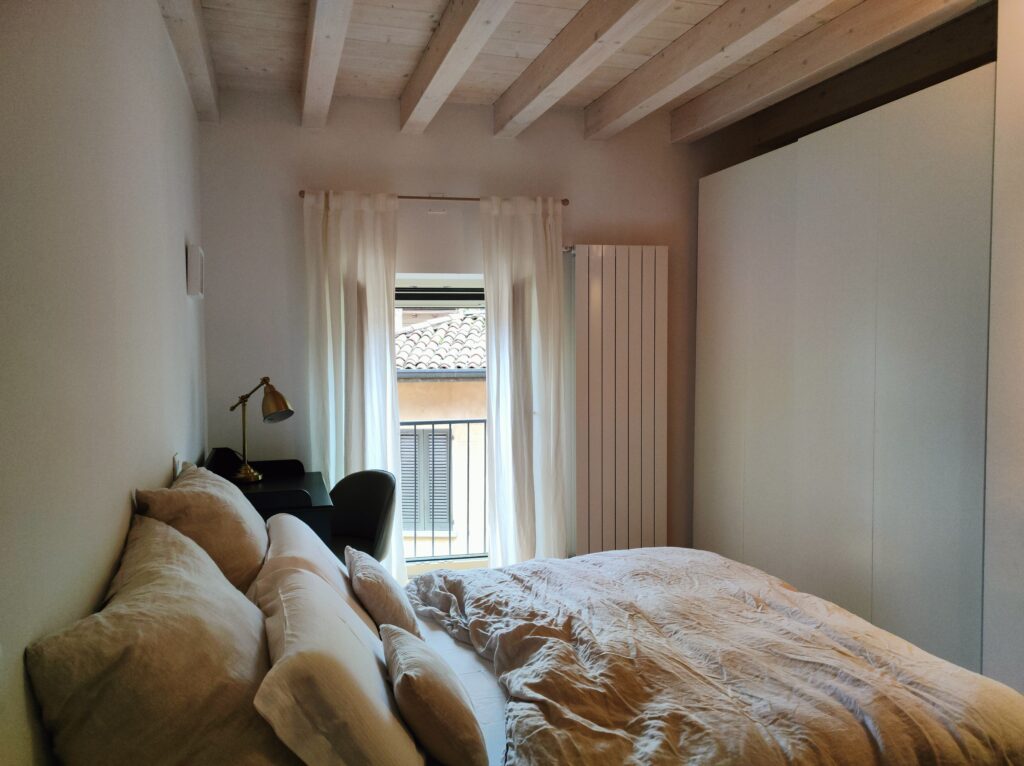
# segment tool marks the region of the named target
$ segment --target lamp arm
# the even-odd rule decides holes
[[[269,383],[270,381],[269,377],[262,377],[259,384],[258,384],[251,390],[247,393],[239,396],[239,398],[237,402],[229,408],[229,411],[234,411],[239,406],[243,404],[257,391]]]

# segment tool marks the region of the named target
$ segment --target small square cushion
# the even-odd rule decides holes
[[[178,476],[169,489],[137,490],[136,496],[139,512],[168,524],[200,545],[216,563],[230,582],[244,592],[249,587],[261,568],[268,549],[268,537],[264,520],[236,486],[225,479],[205,469],[190,465]]]
[[[370,555],[347,546],[345,552],[345,560],[353,589],[360,602],[373,619],[377,626],[385,624],[396,625],[421,638],[415,615],[405,593],[388,571],[375,559]]]
[[[444,766],[487,766],[488,758],[483,734],[466,691],[455,674],[440,655],[425,642],[399,627],[385,624],[380,629],[387,666],[397,704],[405,722],[430,755]]]
[[[352,608],[376,636],[377,628],[373,620],[363,608],[353,592],[346,567],[306,523],[293,515],[282,513],[271,517],[266,524],[270,540],[267,557],[259,574],[250,587],[247,595],[254,603],[260,603],[262,591],[275,573],[283,569],[302,569],[313,573],[325,580]]]
[[[271,574],[260,588],[259,604],[266,617],[266,628],[273,666],[256,694],[255,706],[279,736],[307,765],[336,766],[359,764],[388,764],[392,766],[422,766],[423,758],[400,718],[387,680],[382,644],[377,636],[321,577],[305,570],[283,569]]]
[[[102,610],[32,644],[26,651],[26,664],[45,724],[52,734],[57,757],[65,764],[253,764],[299,764],[253,707],[253,698],[269,667],[262,613],[225,579],[209,556],[195,543],[160,521],[134,516],[123,558]]]

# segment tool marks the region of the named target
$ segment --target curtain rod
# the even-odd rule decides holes
[[[415,200],[427,200],[445,202],[478,202],[482,199],[479,197],[458,197],[446,196],[442,197],[436,196],[412,195],[397,195],[398,199]],[[570,205],[568,198],[562,198],[561,202],[564,207]],[[298,192],[300,198],[304,198],[306,193],[304,189]]]

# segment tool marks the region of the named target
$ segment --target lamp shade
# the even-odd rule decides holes
[[[274,386],[267,382],[264,387],[264,392],[262,405],[263,421],[269,423],[275,423],[289,418],[294,412],[285,398]]]

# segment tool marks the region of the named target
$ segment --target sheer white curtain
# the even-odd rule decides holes
[[[394,355],[394,293],[398,198],[394,195],[347,192],[306,193],[304,203],[305,239],[309,299],[310,385],[310,433],[312,458],[325,473],[330,485],[355,470],[386,469],[400,478],[398,405]],[[384,563],[400,581],[405,579],[405,562],[402,548],[401,515],[396,511],[391,533],[391,549]]]
[[[547,198],[482,199],[481,214],[487,318],[487,480],[488,524],[492,565],[502,566],[535,557],[559,557],[567,555],[571,471],[570,458],[572,427],[569,418],[568,372],[565,352],[567,325],[564,284],[565,270],[561,239],[561,201]]]

